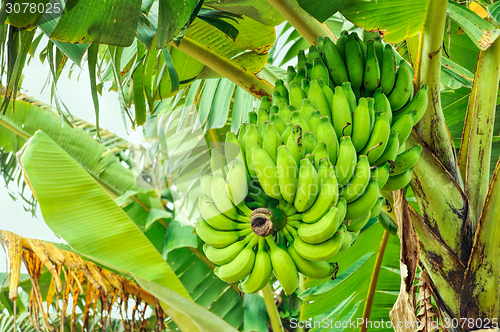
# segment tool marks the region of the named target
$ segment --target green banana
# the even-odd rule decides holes
[[[286,124],[291,121],[291,111],[287,104],[285,103],[281,103],[279,106],[278,114],[282,121]]]
[[[386,191],[395,191],[403,188],[407,186],[409,183],[412,177],[413,167],[412,167],[405,172],[398,175],[392,176],[390,176],[386,183],[381,189],[381,190]]]
[[[292,116],[292,120],[291,120],[294,125],[299,125],[302,129],[303,132],[311,131],[306,121],[301,115],[300,111],[293,111],[291,115]]]
[[[409,111],[402,116],[392,125],[391,130],[398,133],[398,137],[400,145],[404,143],[409,136],[413,127],[414,122],[414,118],[417,112],[415,109]]]
[[[323,141],[318,141],[316,146],[312,152],[312,153],[315,157],[315,165],[320,165],[320,160],[326,158],[328,161],[329,159],[329,154],[327,150],[327,146],[325,142]]]
[[[297,190],[296,195],[294,201],[294,206],[298,212],[303,212],[310,208],[314,203],[319,193],[319,189],[318,176],[317,172],[312,163],[306,158],[300,159],[298,178]]]
[[[275,123],[267,123],[265,133],[263,137],[262,149],[270,156],[274,163],[276,163],[277,152],[277,148],[281,145],[281,137],[274,124]]]
[[[329,155],[330,162],[335,165],[339,150],[339,143],[337,139],[337,136],[329,118],[325,116],[320,117],[320,122],[317,129],[316,139],[319,141],[325,141]]]
[[[285,228],[286,233],[290,239],[289,240],[289,245],[287,251],[292,258],[296,266],[298,271],[303,275],[310,278],[320,279],[327,278],[331,277],[334,271],[334,266],[325,261],[310,261],[305,259],[298,254],[294,248],[293,239],[289,233]]]
[[[393,169],[391,174],[390,172],[390,176],[396,176],[406,172],[409,169],[415,165],[419,159],[423,147],[419,144],[405,151],[396,157]]]
[[[298,228],[298,236],[305,242],[311,244],[318,244],[328,240],[333,236],[341,224],[343,219],[338,215],[338,207],[331,207],[328,213],[325,215],[318,221],[314,223],[302,223]]]
[[[295,70],[296,68],[297,72],[300,70],[306,69],[305,68],[306,62],[307,62],[304,50],[299,50],[297,56],[297,64]]]
[[[310,80],[321,79],[322,79],[325,84],[327,84],[330,80],[329,72],[322,59],[318,58],[313,60],[313,66],[311,71]]]
[[[370,118],[370,130],[373,130],[375,118],[374,101],[374,99],[370,97],[367,97],[367,102]],[[391,123],[390,120],[389,123]]]
[[[339,193],[339,188],[335,172],[330,172],[327,176],[324,183],[321,187],[320,193],[314,204],[306,211],[302,213],[302,221],[306,223],[314,223],[318,221],[324,217],[328,212],[330,206],[336,206],[338,201]]]
[[[370,211],[370,219],[375,217],[379,215],[381,213],[383,205],[385,204],[385,198],[381,196],[381,197],[378,198],[376,204],[372,208]]]
[[[257,124],[257,119],[258,117],[256,112],[254,111],[252,111],[248,113],[249,119],[249,123],[252,124]]]
[[[246,279],[237,286],[243,292],[247,294],[255,293],[259,291],[267,285],[271,278],[272,274],[272,265],[270,256],[265,249],[265,244],[266,242],[264,238],[259,238],[258,246],[258,250],[255,258],[255,262],[252,271],[247,279]]]
[[[342,240],[343,239],[341,247],[339,251],[342,251],[347,249],[351,247],[352,243],[355,241],[356,237],[357,236],[355,232],[347,231],[344,224],[341,231],[343,234]]]
[[[347,204],[347,210],[345,219],[348,220],[358,219],[371,210],[371,209],[375,204],[379,196],[379,191],[378,184],[376,179],[372,177],[369,182],[363,194],[359,198],[352,202]]]
[[[342,234],[338,232],[331,238],[328,240],[319,244],[309,244],[303,241],[298,235],[294,228],[286,224],[286,229],[291,233],[294,239],[294,248],[297,253],[298,254],[305,259],[312,261],[323,261],[328,259],[335,255],[339,251],[342,241]]]
[[[289,96],[287,88],[284,85],[282,80],[281,79],[277,79],[275,83],[274,91],[278,91],[284,99],[288,100],[287,101],[288,103]],[[270,106],[266,108],[268,109],[272,105],[268,105]]]
[[[270,107],[269,115],[271,116],[273,114],[277,114],[279,109],[279,107],[274,105]]]
[[[244,161],[245,159],[245,152],[243,146],[240,142],[233,131],[228,131],[226,135],[226,137],[224,145],[224,154],[227,162],[229,163],[235,159],[237,158]]]
[[[392,122],[393,123],[399,119],[403,115],[407,113],[412,110],[416,110],[417,112],[414,118],[414,125],[418,123],[425,113],[428,103],[428,90],[427,85],[424,84],[407,105],[396,113],[394,115]]]
[[[281,195],[277,175],[276,165],[272,158],[257,144],[253,144],[251,147],[252,163],[249,168],[253,168],[254,171],[264,192],[270,197],[279,200],[283,199]]]
[[[308,98],[316,109],[319,110],[322,116],[328,116],[331,122],[331,115],[329,107],[329,102],[327,101],[323,91],[319,85],[317,80],[312,80],[310,83],[309,93]]]
[[[247,235],[244,239],[235,242],[223,248],[215,248],[207,244],[204,244],[203,249],[206,257],[213,263],[217,265],[222,265],[226,264],[230,262],[246,247],[247,243],[257,236],[256,234],[252,232]]]
[[[314,110],[309,118],[305,118],[308,123],[310,129],[315,137],[317,136],[317,131],[320,121],[320,119],[321,115],[319,111],[315,110]]]
[[[277,175],[282,196],[287,202],[292,203],[294,202],[297,187],[298,169],[297,163],[291,154],[285,146],[283,145],[278,147],[277,158]]]
[[[196,232],[201,239],[206,243],[215,248],[224,248],[237,241],[241,236],[245,236],[253,232],[251,229],[246,229],[238,231],[220,231],[213,228],[203,219],[195,224]]]
[[[364,64],[364,59],[362,51],[359,44],[354,37],[355,33],[349,35],[349,37],[345,49],[345,58],[346,66],[350,82],[353,90],[358,97],[359,95],[360,88],[363,84]]]
[[[342,59],[342,61],[345,61],[345,48],[348,40],[349,32],[345,30],[343,30],[340,35],[337,41],[336,45],[340,55]]]
[[[292,132],[294,124],[292,122],[288,122],[286,125],[285,129],[281,136],[282,143],[285,144],[288,140],[289,137]]]
[[[212,198],[211,188],[212,182],[212,175],[208,174],[205,174],[201,176],[200,181],[201,188],[203,193],[209,197],[211,200]]]
[[[199,199],[199,204],[198,204],[200,212],[203,217],[208,224],[215,229],[223,231],[230,230],[237,230],[246,229],[250,227],[250,220],[246,223],[239,223],[232,220],[221,214],[213,202],[209,197],[204,194],[202,194]]]
[[[351,136],[352,132],[352,115],[349,104],[345,96],[344,91],[340,85],[335,88],[335,93],[332,99],[332,112],[331,116],[333,120],[333,124],[337,137],[346,136]]]
[[[384,94],[389,95],[393,89],[396,79],[396,65],[395,52],[393,48],[390,44],[386,44],[384,48],[383,54],[383,58],[381,70],[381,76],[380,85]]]
[[[359,218],[351,220],[348,223],[347,230],[352,232],[356,232],[359,231],[366,225],[370,218],[370,210],[368,210],[364,215]]]
[[[354,38],[359,45],[363,56],[364,61],[366,61],[367,57],[367,46],[365,42],[361,40],[361,39],[357,33],[354,33],[352,34]]]
[[[367,145],[361,150],[360,154],[368,155],[368,158],[371,164],[380,157],[384,151],[387,145],[389,139],[391,127],[387,117],[387,113],[377,113],[375,117],[375,123]]]
[[[376,161],[371,164],[374,166],[379,166],[390,160],[394,161],[398,153],[399,148],[400,144],[399,143],[398,133],[396,132],[391,132],[388,143],[383,153]]]
[[[388,98],[391,105],[391,109],[395,112],[403,107],[407,102],[409,100],[413,90],[413,72],[411,67],[409,63],[404,60],[401,60],[397,74],[396,79],[393,90],[388,94]]]
[[[267,110],[269,113],[269,110],[272,105],[270,100],[268,96],[263,96],[260,103],[259,108],[263,108]],[[278,82],[275,87],[275,91],[276,90],[276,86],[280,85],[279,84]],[[280,88],[278,88],[278,90],[281,94]],[[282,81],[281,82],[282,84]]]
[[[312,114],[315,110],[314,106],[312,104],[309,99],[305,98],[302,101],[302,102],[301,106],[299,110],[301,117],[307,121],[311,118]]]
[[[306,76],[307,78],[311,77],[311,72],[313,67],[312,63],[306,63]]]
[[[371,173],[373,178],[377,179],[378,185],[380,190],[383,187],[389,178],[390,174],[391,165],[388,161],[380,166],[376,167]]]
[[[262,137],[264,137],[264,136],[266,129],[268,123],[270,123],[270,121],[264,121],[260,127],[258,127]]]
[[[287,70],[286,87],[289,88],[290,86],[290,82],[296,77],[297,73],[295,70],[296,69],[292,66],[288,66]]]
[[[285,102],[283,103],[288,103],[288,100],[283,97],[278,91],[274,91],[272,95],[272,103],[274,106],[278,106],[280,103]]]
[[[298,84],[300,84],[302,80],[306,77],[306,73],[305,66],[304,64],[304,69],[299,69],[297,70],[297,74],[294,79],[293,81],[294,81]]]
[[[346,184],[342,191],[341,195],[346,198],[346,202],[348,203],[352,202],[361,196],[369,182],[371,173],[370,168],[370,164],[366,155],[360,155],[358,158],[358,162],[351,180]]]
[[[312,64],[315,59],[321,59],[321,56],[316,46],[315,45],[311,45],[309,48],[309,51],[306,57],[307,63]]]
[[[326,65],[328,69],[329,75],[333,83],[337,86],[341,85],[343,82],[348,81],[348,75],[347,70],[344,63],[343,56],[337,47],[329,38],[325,38],[323,47],[324,49],[324,58]],[[337,46],[341,38],[344,38],[341,36],[337,41]],[[324,80],[325,84],[328,82]]]
[[[246,133],[246,130],[249,124],[250,123],[242,123],[242,124],[239,131],[238,132],[238,136],[237,136],[239,141],[242,147],[243,146],[244,148],[244,137]]]
[[[307,96],[309,91],[310,85],[310,80],[307,78],[303,78],[300,83],[300,87],[306,96]]]
[[[374,104],[374,109],[375,113],[377,111],[387,113],[388,117],[390,123],[393,123],[393,113],[391,109],[390,103],[388,99],[384,93],[382,92],[382,88],[377,88],[373,94]]]
[[[368,108],[368,103],[366,98],[360,98],[359,103],[354,112],[352,122],[353,126],[352,133],[352,142],[357,152],[361,151],[366,145],[370,137],[371,130],[369,109]]]
[[[258,130],[262,130],[264,122],[269,121],[269,115],[266,109],[262,108],[259,108],[257,114],[257,127],[260,129]]]
[[[284,291],[286,295],[290,295],[297,289],[299,282],[299,277],[297,269],[293,260],[287,251],[277,246],[272,237],[272,234],[265,238],[269,245],[270,249],[270,256],[273,270]]]
[[[211,160],[210,158],[212,173],[214,174],[216,173],[220,174],[224,177],[226,177],[227,173],[227,162],[225,157],[218,148],[212,148],[211,153]]]
[[[350,136],[342,136],[340,139],[339,154],[338,158],[336,162],[335,167],[337,171],[338,181],[341,186],[344,186],[350,180],[354,173],[356,167],[357,161],[357,156],[356,151],[352,143]]]
[[[235,207],[232,202],[227,192],[226,185],[226,180],[218,173],[213,174],[212,187],[212,195],[215,205],[220,212],[229,218],[235,220],[246,222],[248,218],[240,215]],[[245,175],[244,181],[246,181],[246,177]]]
[[[249,153],[251,145],[253,144],[257,144],[261,145],[262,143],[262,137],[259,131],[256,126],[256,125],[249,124],[247,127],[245,135],[243,139],[243,146],[245,151],[247,151],[245,155],[247,168],[250,176],[255,177],[255,173],[251,167],[248,166],[252,164],[252,162],[251,153]]]
[[[250,216],[252,211],[245,205],[245,199],[248,193],[248,185],[247,172],[244,161],[239,159],[235,159],[229,164],[228,169],[229,169],[227,177],[226,182],[227,193],[231,200],[234,205],[243,212],[246,216]]]
[[[378,87],[380,83],[380,79],[381,75],[378,60],[375,51],[374,41],[370,40],[366,42],[367,48],[367,54],[365,66],[364,77],[364,81],[365,95],[370,95]]]
[[[319,159],[319,162],[316,162],[316,158],[314,164],[317,169],[318,175],[318,179],[320,187],[320,190],[324,186],[329,175],[329,174],[333,172],[336,178],[336,174],[334,171],[333,165],[331,165],[328,159],[328,157],[321,159]]]
[[[353,90],[352,91],[351,83],[348,81],[342,83],[342,89],[344,90],[344,94],[349,104],[349,107],[352,113],[354,112],[357,106],[356,97],[356,96]]]
[[[295,162],[299,165],[300,161],[305,155],[305,149],[303,145],[303,132],[301,127],[297,125],[294,125],[292,131],[289,136],[285,144],[288,150],[294,158]]]
[[[232,261],[224,265],[216,267],[213,272],[222,280],[228,282],[236,282],[246,277],[251,272],[254,265],[255,259],[255,253],[253,247],[259,239],[254,238]]]
[[[305,95],[304,91],[297,85],[301,83],[294,80],[290,84],[290,104],[296,109],[300,109],[302,102],[303,99],[306,98],[306,93]]]
[[[307,154],[311,154],[317,145],[317,141],[312,132],[311,131],[307,131],[304,133],[303,142],[303,143],[306,155]]]
[[[326,84],[324,82],[322,79],[318,79],[317,81],[323,92],[328,103],[329,109],[332,110],[333,104],[332,105],[333,100],[333,96],[334,94],[332,89]]]
[[[270,115],[270,122],[273,123],[274,123],[275,127],[278,132],[280,136],[280,142],[281,140],[281,136],[285,130],[286,129],[286,125],[282,120],[277,113],[275,113]]]
[[[382,71],[383,63],[383,56],[384,46],[382,43],[382,38],[379,36],[375,36],[373,39],[375,52],[378,62],[380,69],[380,71]]]

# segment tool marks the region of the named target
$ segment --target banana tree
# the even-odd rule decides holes
[[[170,112],[173,106],[199,106],[199,125],[213,142],[229,130],[238,131],[241,122],[245,121],[254,101],[243,90],[258,98],[271,94],[273,81],[285,73],[271,66],[263,67],[274,40],[273,26],[285,20],[309,43],[315,43],[319,35],[335,40],[340,31],[331,31],[322,22],[338,10],[351,22],[368,30],[380,30],[387,42],[399,43],[401,55],[415,67],[415,89],[425,84],[429,87],[429,108],[407,142],[409,146],[420,144],[425,148],[415,168],[410,190],[386,194],[395,213],[386,213],[397,224],[401,245],[400,269],[409,273],[403,278],[399,298],[376,297],[394,290],[394,279],[383,275],[381,267],[397,268],[393,260],[384,258],[388,232],[376,233],[381,242],[367,253],[379,252],[367,261],[356,255],[340,266],[340,270],[356,266],[358,275],[373,274],[365,292],[346,291],[343,298],[350,301],[322,307],[320,299],[328,303],[336,293],[336,283],[354,281],[357,274],[347,273],[332,284],[312,280],[304,284],[313,289],[303,293],[302,318],[334,317],[338,320],[380,317],[370,312],[374,303],[385,303],[386,308],[397,302],[391,316],[395,324],[402,319],[417,321],[417,306],[410,296],[418,266],[422,271],[419,275],[422,288],[431,290],[444,327],[450,329],[469,329],[486,326],[487,320],[498,319],[498,277],[494,272],[496,176],[490,181],[490,161],[498,155],[493,144],[498,77],[497,6],[490,4],[488,21],[465,7],[444,1],[397,2],[379,1],[354,1],[329,7],[327,18],[324,9],[306,1],[270,0],[249,5],[240,1],[197,3],[192,1],[175,20],[170,15],[176,4],[147,1],[126,9],[138,20],[119,20],[122,8],[116,7],[112,17],[123,25],[123,35],[114,43],[110,32],[89,33],[83,29],[66,29],[76,14],[90,18],[84,22],[90,27],[99,16],[101,8],[86,9],[79,5],[58,19],[34,15],[22,20],[17,15],[9,15],[3,32],[9,50],[7,54],[8,98],[17,91],[21,70],[28,53],[34,51],[41,37],[34,37],[34,30],[20,30],[14,27],[39,26],[42,33],[53,38],[42,53],[51,66],[51,74],[55,83],[68,58],[79,64],[89,44],[68,44],[84,40],[94,42],[87,50],[96,115],[98,110],[97,94],[106,81],[111,80],[120,97],[123,114],[132,117],[130,107],[133,102],[136,122],[139,126],[148,118]],[[94,157],[85,156],[84,147],[73,142],[64,148],[66,135],[75,135],[36,125],[23,129],[22,121],[1,123],[24,139],[34,136],[24,154],[37,161],[36,151],[55,151],[59,144],[114,198],[121,195],[119,203],[151,243],[159,243],[147,235],[150,226],[167,217],[161,203],[151,198],[154,194],[137,187],[129,175],[124,176],[112,158],[102,159],[104,150],[96,145]],[[96,256],[95,250],[74,239],[76,230],[67,230],[68,225],[46,212],[44,218],[76,251],[101,263],[106,263],[129,273],[157,294],[165,293],[151,282],[152,277],[117,263],[111,254],[106,257]],[[24,168],[35,193],[40,190],[38,179],[51,175],[34,172],[27,162]],[[167,105],[159,100],[190,84]],[[393,282],[388,289],[381,288],[376,281],[379,275]],[[71,119],[56,96],[57,109],[71,124]],[[55,203],[37,195],[40,204],[47,208]],[[56,157],[67,166],[72,163],[63,152]],[[473,326],[467,325],[460,317],[474,318]],[[374,235],[377,226],[371,226],[364,231]],[[103,215],[109,213],[113,205],[101,209]],[[34,133],[41,128],[50,138]],[[22,109],[24,104],[17,102],[11,108]],[[224,47],[220,44],[229,38],[235,39]],[[4,106],[8,112],[9,99],[4,97]],[[139,216],[137,205],[148,214]],[[179,285],[174,290],[183,294],[185,290]],[[49,170],[53,164],[45,158]],[[291,313],[282,306],[284,315]],[[69,205],[59,207],[65,212]],[[459,321],[459,327],[449,324]]]

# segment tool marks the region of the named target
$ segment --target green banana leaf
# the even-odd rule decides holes
[[[341,13],[350,21],[356,25],[364,28],[367,30],[379,30],[384,36],[384,40],[391,43],[395,43],[400,42],[408,37],[412,37],[418,33],[423,25],[427,10],[426,6],[427,0],[416,0],[418,1],[406,0],[397,1],[389,0],[372,0],[368,1],[360,0],[353,0],[341,9]]]
[[[39,202],[46,223],[53,231],[64,239],[76,251],[100,263],[122,272],[133,274],[139,278],[155,282],[186,298],[190,303],[190,297],[184,286],[145,235],[139,230],[135,224],[110,198],[106,193],[84,169],[54,141],[42,131],[38,131],[21,151],[20,160],[28,181]],[[165,307],[165,311],[184,331],[198,331],[198,328],[191,319],[179,312],[180,308],[168,297],[161,299],[173,307]]]
[[[150,293],[155,294],[160,301],[168,304],[178,309],[182,313],[192,319],[200,329],[202,331],[213,331],[236,332],[238,330],[231,326],[225,321],[213,313],[208,311],[202,306],[195,304],[179,294],[168,288],[162,285],[136,275],[133,276],[141,286]]]
[[[306,279],[305,287],[309,289],[300,295],[304,302],[301,314],[302,321],[310,318],[317,323],[325,320],[334,326],[343,322],[352,321],[363,318],[373,321],[387,321],[389,317],[389,312],[396,300],[399,292],[400,284],[399,259],[399,239],[395,236],[389,236],[385,249],[381,267],[379,271],[374,271],[376,258],[384,233],[383,227],[377,222],[360,233],[357,239],[349,249],[340,252],[329,260],[338,264],[339,269],[336,280],[322,280]],[[373,297],[373,302],[371,306],[371,313],[369,317],[363,317],[366,299],[369,295],[370,275],[375,272],[379,272],[379,277]],[[330,331],[329,327],[317,326],[310,331]],[[352,331],[362,326],[350,327],[345,330]]]

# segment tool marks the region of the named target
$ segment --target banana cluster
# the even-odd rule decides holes
[[[414,96],[412,67],[403,59],[397,65],[395,51],[389,43],[384,46],[380,38],[364,42],[355,35],[343,31],[336,44],[327,38],[319,38],[316,46],[310,46],[308,53],[299,50],[296,67],[288,67],[286,83],[278,79],[271,99],[264,97],[257,112],[249,112],[249,123],[244,123],[237,136],[232,132],[227,133],[223,151],[213,148],[211,156],[211,173],[201,177],[202,194],[199,200],[199,208],[204,220],[196,224],[197,233],[205,243],[204,252],[208,259],[218,266],[214,269],[217,276],[226,282],[239,282],[240,291],[254,293],[266,286],[274,274],[287,295],[293,293],[298,286],[299,273],[311,278],[328,278],[334,273],[334,266],[328,261],[340,251],[350,247],[369,219],[378,216],[385,202],[379,191],[395,191],[406,186],[410,181],[414,164],[418,161],[422,147],[418,145],[406,151],[405,142],[413,127],[422,117],[427,107],[427,89],[424,85]]]

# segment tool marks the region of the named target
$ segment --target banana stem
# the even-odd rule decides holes
[[[263,296],[271,325],[273,332],[284,332],[283,326],[279,314],[278,309],[274,301],[271,289],[272,285],[268,283],[268,285],[262,289]]]
[[[320,36],[327,37],[335,42],[337,38],[328,28],[325,24],[320,22],[304,10],[300,6],[296,0],[268,0],[269,3],[302,35],[309,44],[313,45],[317,45],[317,38]]]
[[[467,220],[470,224],[471,234],[474,234],[487,196],[490,178],[490,166],[492,139],[494,127],[497,96],[500,71],[498,64],[500,60],[500,42],[498,38],[487,50],[480,52],[472,90],[467,111],[466,119],[462,137],[459,160],[459,168],[465,182],[465,192],[469,200],[469,216]]]
[[[445,122],[440,97],[440,87],[441,59],[444,31],[447,12],[448,0],[429,0],[427,6],[427,16],[421,34],[420,47],[417,61],[415,79],[415,87],[417,91],[423,84],[427,84],[428,88],[428,104],[426,112],[415,128],[418,134],[445,167],[452,175],[462,188],[462,179],[458,169],[453,143],[449,135],[449,132]]]
[[[379,275],[380,270],[383,258],[389,235],[389,231],[385,230],[382,237],[378,250],[376,260],[371,277],[368,293],[366,300],[364,309],[363,316],[364,321],[368,321],[371,311],[373,303],[374,296]],[[363,324],[359,332],[367,332],[367,324]]]
[[[214,52],[193,40],[188,37],[184,37],[178,47],[173,41],[169,44],[178,49],[209,67],[230,80],[260,100],[264,96],[271,96],[275,87],[268,82],[259,78],[253,73],[246,71],[225,57]]]

